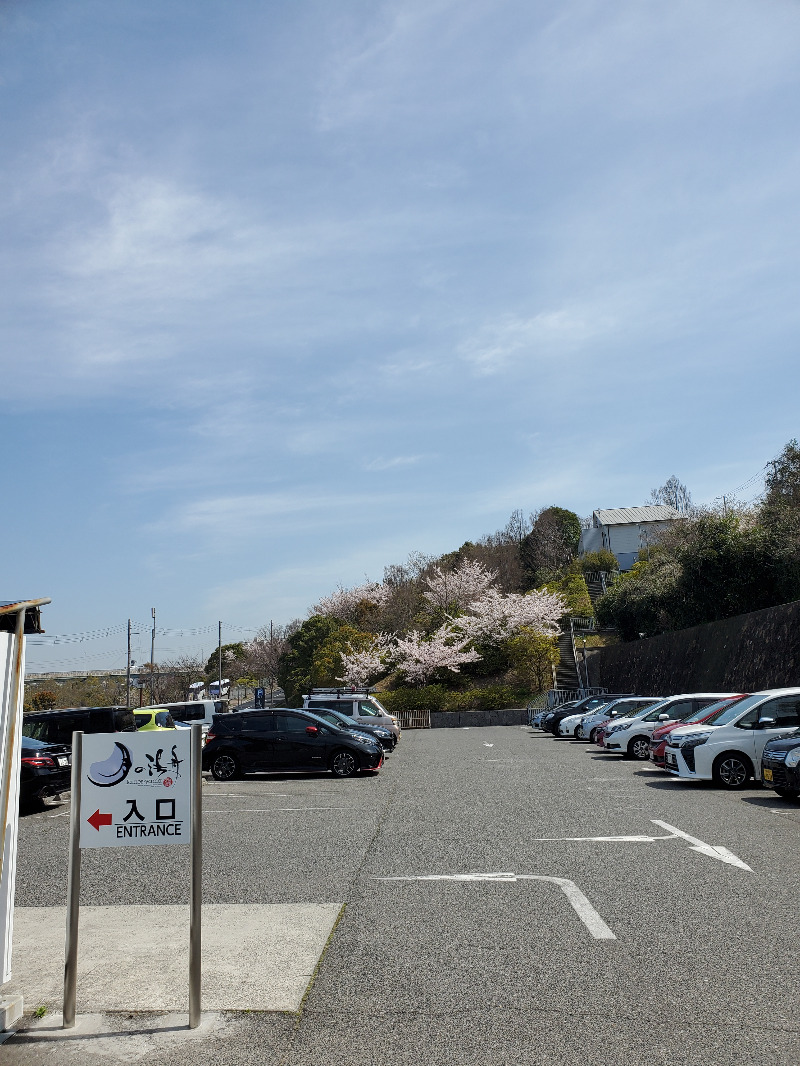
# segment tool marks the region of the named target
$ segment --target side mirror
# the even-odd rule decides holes
[[[313,737],[318,735],[319,731],[318,727],[313,725],[309,725],[305,730],[307,735]]]
[[[669,720],[669,715],[666,713],[662,713],[658,715],[658,720],[663,722]]]
[[[758,719],[758,728],[764,729],[775,725],[775,719],[772,717],[768,717],[766,716]]]

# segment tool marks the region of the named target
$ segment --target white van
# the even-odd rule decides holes
[[[197,700],[175,703],[165,703],[153,705],[149,708],[141,708],[143,710],[155,707],[166,709],[170,712],[177,728],[189,728],[196,723],[201,723],[204,735],[210,729],[213,714],[228,713],[229,708],[226,700]]]
[[[669,734],[665,751],[665,770],[685,780],[712,780],[718,786],[732,790],[745,788],[750,778],[759,783],[762,751],[770,740],[785,736],[800,727],[800,687],[759,691],[738,700],[711,723],[700,723],[679,727]]]
[[[312,690],[311,695],[303,695],[303,708],[313,713],[316,708],[333,710],[352,718],[353,722],[386,727],[399,741],[401,732],[398,720],[387,711],[374,696],[367,692],[356,692],[345,690],[323,689],[321,690]]]

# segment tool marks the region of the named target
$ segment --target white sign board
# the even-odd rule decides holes
[[[190,755],[191,731],[178,729],[84,735],[83,741],[80,824],[80,848],[132,846],[152,844],[189,844],[191,840],[191,788]]]

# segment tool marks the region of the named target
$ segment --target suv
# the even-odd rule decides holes
[[[726,710],[711,724],[684,726],[670,733],[665,754],[665,769],[684,780],[713,780],[718,786],[731,790],[744,788],[751,777],[760,781],[762,755],[769,741],[785,736],[800,727],[800,687],[762,691],[745,697]]]
[[[303,708],[313,714],[316,708],[336,711],[349,717],[357,724],[364,724],[385,727],[399,740],[401,732],[398,720],[387,711],[374,696],[367,691],[358,692],[341,689],[312,689],[311,694],[303,696]]]
[[[123,732],[136,732],[136,726],[132,708],[114,707],[74,708],[34,712],[23,715],[22,732],[24,736],[54,744],[71,746],[73,732],[80,731],[89,734]]]

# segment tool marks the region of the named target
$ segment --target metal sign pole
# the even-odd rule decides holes
[[[75,1027],[76,1010],[79,910],[81,870],[80,829],[83,731],[75,731],[72,737],[71,807],[70,814],[70,839],[67,896],[67,915],[63,1005],[63,1028]]]
[[[197,723],[192,725],[190,754],[191,772],[191,876],[190,921],[189,982],[189,1028],[196,1028],[200,1025],[202,1004],[201,971],[202,868],[202,726]]]

